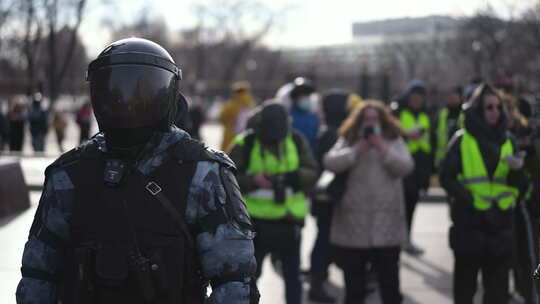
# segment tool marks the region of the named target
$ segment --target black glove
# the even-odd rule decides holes
[[[250,304],[258,304],[260,299],[260,295],[256,282],[255,278],[251,278],[250,285]]]
[[[285,179],[284,181],[285,185],[290,186],[295,192],[300,190],[300,181],[298,171],[297,169],[296,171],[290,172],[286,174],[285,175]]]

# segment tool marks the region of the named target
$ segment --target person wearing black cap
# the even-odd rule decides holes
[[[262,265],[264,258],[269,254],[275,255],[281,260],[285,284],[286,304],[302,304],[302,286],[300,280],[300,251],[301,231],[308,209],[305,193],[313,186],[318,176],[318,168],[306,139],[299,132],[291,130],[289,116],[283,105],[273,102],[267,102],[253,116],[250,123],[251,129],[235,138],[230,153],[231,159],[237,164],[239,185],[246,201],[248,211],[253,220],[257,235],[255,239],[255,254],[258,265]],[[261,276],[261,267],[257,272],[257,277]]]
[[[404,247],[405,251],[413,255],[419,255],[423,254],[423,250],[412,243],[412,225],[415,209],[418,202],[421,190],[427,190],[433,166],[432,127],[431,121],[425,110],[426,96],[426,87],[423,81],[413,80],[409,85],[399,102],[400,107],[396,115],[400,121],[402,129],[405,133],[405,137],[409,151],[413,157],[415,164],[414,171],[404,178],[404,190],[406,206],[406,211],[409,234],[409,241]]]
[[[253,278],[256,268],[253,243],[254,232],[234,176],[235,166],[224,153],[206,148],[174,125],[187,109],[187,104],[178,89],[182,74],[167,51],[157,44],[145,39],[129,38],[112,43],[88,66],[87,79],[90,84],[91,99],[100,132],[84,144],[64,154],[47,168],[44,189],[22,257],[22,277],[16,292],[17,303],[86,303],[90,304],[137,303],[190,303],[258,303],[258,292]],[[212,294],[207,298],[207,283],[212,285]]]

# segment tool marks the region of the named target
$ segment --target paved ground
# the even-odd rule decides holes
[[[430,303],[444,304],[451,303],[451,275],[453,259],[447,244],[447,232],[449,224],[448,210],[445,204],[429,202],[424,202],[418,206],[413,234],[414,240],[421,246],[426,249],[426,254],[419,258],[414,258],[402,253],[401,262],[401,286],[406,299],[405,303]],[[40,192],[31,192],[31,199],[33,203],[32,208],[12,217],[0,219],[0,244],[2,244],[0,252],[0,304],[6,304],[15,303],[14,294],[15,288],[20,276],[19,271],[21,255],[27,235],[35,210]],[[259,286],[262,296],[261,303],[268,304],[284,303],[283,296],[283,283],[275,273],[267,259],[263,265],[263,275],[259,282]],[[27,181],[31,184],[41,183],[45,166],[53,159],[49,157],[23,157],[21,160]],[[303,231],[302,256],[302,263],[304,268],[308,267],[310,253],[316,232],[315,224],[312,218],[308,218],[306,225]],[[208,125],[203,130],[203,135],[210,146],[218,146],[221,129],[215,125]],[[333,293],[341,296],[343,283],[341,272],[332,265],[330,273]],[[46,154],[56,154],[57,150],[52,144],[54,140],[54,136],[49,136],[49,147]],[[68,134],[68,143],[72,144],[76,143],[76,132],[72,129]],[[368,303],[380,303],[376,294],[369,299]]]

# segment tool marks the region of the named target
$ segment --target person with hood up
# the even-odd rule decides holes
[[[316,217],[318,231],[316,240],[311,255],[310,284],[310,289],[308,294],[310,301],[326,303],[334,303],[336,299],[327,293],[324,284],[328,277],[328,267],[332,261],[331,246],[329,238],[333,207],[336,202],[329,197],[330,201],[320,198],[315,195],[312,198],[312,214]],[[335,144],[339,136],[338,130],[343,121],[347,118],[353,105],[359,103],[360,97],[355,94],[340,90],[331,90],[324,95],[322,99],[322,107],[325,125],[321,129],[317,138],[315,156],[321,168],[322,166],[322,160],[324,156]]]
[[[290,119],[284,106],[275,102],[266,102],[250,121],[253,128],[236,137],[229,155],[238,167],[237,178],[247,205],[248,212],[252,218],[257,235],[254,241],[257,265],[261,265],[266,255],[270,254],[278,256],[282,263],[286,300],[287,304],[302,304],[302,285],[300,279],[300,253],[301,231],[308,209],[306,194],[312,187],[318,176],[318,168],[305,137],[290,128]],[[260,277],[262,270],[259,266],[256,277]]]
[[[400,125],[381,101],[365,101],[351,113],[340,129],[340,137],[334,146],[324,157],[323,161],[325,168],[337,174],[349,170],[343,196],[334,208],[331,224],[330,241],[334,246],[336,264],[343,270],[345,285],[345,304],[364,304],[366,292],[366,264],[371,263],[377,275],[382,303],[387,304],[396,304],[402,301],[399,279],[399,264],[400,248],[407,241],[405,210],[402,183],[402,179],[414,168],[413,160],[401,135]]]
[[[318,116],[315,113],[316,102],[314,94],[316,90],[311,81],[305,78],[299,77],[293,81],[294,88],[289,93],[292,104],[291,103],[290,114],[292,118],[292,127],[300,132],[306,137],[312,150],[315,151],[316,147],[316,140],[320,124]]]
[[[482,84],[476,90],[468,104],[465,114],[464,129],[458,132],[450,144],[449,149],[442,164],[440,175],[441,183],[449,197],[453,225],[450,229],[449,241],[455,257],[454,272],[454,304],[472,304],[477,287],[477,273],[481,270],[484,290],[483,303],[498,304],[508,303],[508,283],[513,243],[513,212],[515,205],[527,187],[527,180],[521,169],[523,165],[523,157],[514,144],[507,136],[507,118],[498,92],[490,85]]]
[[[250,91],[250,84],[245,81],[233,83],[231,88],[232,92],[232,97],[228,100],[224,104],[219,115],[219,119],[224,126],[223,137],[221,147],[222,150],[226,151],[230,146],[233,141],[235,136],[243,131],[246,127],[247,122],[252,110],[255,105],[253,98]]]
[[[462,100],[462,89],[460,86],[456,86],[449,93],[446,105],[439,113],[437,118],[436,133],[436,145],[435,158],[436,166],[438,167],[444,158],[449,140],[460,127],[458,123],[461,112]]]
[[[426,97],[426,87],[423,81],[414,80],[410,83],[408,88],[399,101],[399,108],[396,114],[401,123],[409,151],[413,157],[415,165],[414,169],[404,180],[404,188],[409,236],[409,242],[405,245],[403,249],[410,254],[415,255],[423,254],[423,250],[412,243],[411,235],[414,212],[420,196],[420,191],[428,188],[433,166],[432,125],[429,117],[425,109]]]

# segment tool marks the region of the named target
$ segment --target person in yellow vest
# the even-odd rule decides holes
[[[408,253],[414,255],[419,255],[423,254],[423,250],[414,244],[411,239],[412,224],[414,212],[419,199],[421,190],[427,190],[433,169],[433,156],[434,148],[432,148],[433,134],[432,122],[425,109],[426,99],[426,87],[423,81],[414,80],[409,84],[408,88],[399,101],[400,107],[397,112],[396,115],[400,122],[409,151],[413,157],[415,164],[414,170],[408,175],[403,180],[406,209],[406,213],[409,235],[409,241],[402,248]]]
[[[227,150],[231,144],[235,136],[240,133],[245,129],[247,122],[252,110],[255,106],[255,103],[251,94],[251,88],[249,83],[245,81],[240,81],[233,84],[231,88],[232,94],[231,98],[225,102],[219,115],[219,119],[224,127],[223,137],[221,147],[223,151]]]
[[[438,168],[445,155],[449,141],[457,130],[460,129],[458,122],[461,112],[462,100],[462,88],[459,86],[455,86],[450,92],[447,97],[446,106],[438,113],[435,133],[436,137],[435,164]]]
[[[310,192],[318,177],[319,169],[306,139],[298,132],[291,129],[289,116],[284,106],[274,102],[266,102],[250,120],[252,129],[236,137],[229,155],[236,164],[238,169],[237,178],[247,206],[248,212],[253,219],[257,235],[254,241],[256,259],[259,266],[256,277],[260,277],[262,261],[269,254],[276,255],[281,261],[285,286],[286,304],[302,304],[302,287],[300,279],[300,251],[301,229],[308,211],[306,193]]]
[[[483,303],[498,304],[508,303],[508,292],[509,270],[512,256],[513,240],[513,208],[527,187],[527,179],[523,171],[523,155],[516,149],[516,145],[507,137],[507,120],[500,97],[495,89],[489,85],[483,83],[476,90],[468,104],[472,106],[465,111],[464,129],[459,131],[451,141],[440,171],[441,184],[448,194],[453,224],[450,229],[449,236],[450,244],[455,256],[453,287],[454,304],[472,304],[477,287],[477,274],[481,271],[484,290]]]

